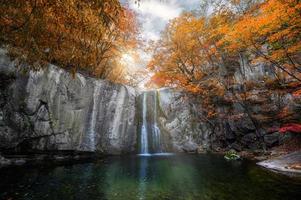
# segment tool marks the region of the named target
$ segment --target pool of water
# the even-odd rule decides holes
[[[114,157],[92,163],[79,164],[60,166],[28,168],[0,169],[0,199],[12,199],[36,200],[40,199],[59,200],[79,199],[82,200],[133,200],[137,199],[172,200],[287,200],[294,200],[301,199],[301,183],[300,179],[294,179],[272,173],[262,169],[249,161],[225,161],[222,156],[212,155],[178,155],[165,154],[153,156],[138,156]]]

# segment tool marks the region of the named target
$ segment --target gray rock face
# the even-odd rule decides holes
[[[172,145],[172,150],[178,152],[196,152],[198,148],[205,149],[209,149],[210,141],[210,135],[212,134],[212,130],[208,124],[203,122],[199,118],[196,105],[190,99],[186,99],[190,97],[183,93],[172,89],[162,89],[158,91],[159,105],[162,112],[160,118],[160,125],[162,129],[170,134],[170,142]]]
[[[135,151],[137,133],[136,128],[136,110],[135,103],[136,93],[134,89],[123,85],[114,84],[107,81],[85,77],[76,73],[74,77],[69,73],[50,64],[45,70],[23,74],[14,68],[14,63],[7,58],[5,51],[1,50],[0,55],[0,72],[3,77],[11,77],[12,80],[1,86],[0,107],[0,149],[15,149],[22,148],[45,151],[52,150],[65,150],[95,152],[100,152],[106,154],[119,154]]]

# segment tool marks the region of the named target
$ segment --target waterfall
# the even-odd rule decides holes
[[[93,107],[91,115],[91,118],[88,131],[88,149],[91,151],[95,151],[95,130],[96,126],[97,110],[100,90],[101,86],[101,82],[95,81],[95,83],[93,95]]]
[[[140,153],[143,154],[147,154],[149,153],[148,146],[148,138],[147,121],[147,95],[146,91],[143,95],[143,99],[142,106],[143,106],[142,115],[143,119],[142,120],[141,139],[141,146]]]
[[[158,100],[158,91],[154,91],[154,119],[152,133],[153,144],[153,148],[156,153],[162,152],[161,145],[161,134],[160,130],[158,126],[158,104],[157,106]]]
[[[161,131],[159,127],[158,120],[159,113],[158,112],[159,108],[158,101],[158,91],[150,91],[148,92],[144,92],[143,94],[142,105],[142,123],[140,139],[140,153],[142,154],[151,155],[155,155],[162,154],[163,150],[162,145]]]

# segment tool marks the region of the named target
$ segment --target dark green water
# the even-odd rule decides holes
[[[112,200],[151,199],[158,200],[162,199],[167,200],[175,200],[179,199],[188,200],[294,200],[301,199],[301,184],[300,180],[293,179],[268,172],[247,161],[237,162],[227,162],[221,156],[211,155],[180,155],[175,156],[163,156],[141,157],[136,156],[120,157],[113,157],[100,162],[64,166],[50,167],[8,169],[0,171],[0,199],[22,199],[26,200],[35,199],[64,200],[75,199],[90,200],[105,199]]]

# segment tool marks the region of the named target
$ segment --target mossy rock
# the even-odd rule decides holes
[[[237,151],[231,150],[227,152],[224,157],[226,160],[241,160],[241,157],[235,152]]]

